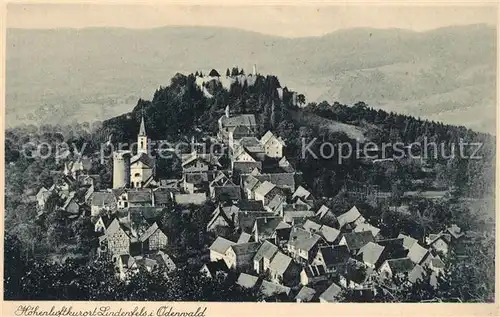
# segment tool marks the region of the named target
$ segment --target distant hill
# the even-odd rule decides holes
[[[494,28],[483,25],[444,28],[421,33],[395,29],[354,29],[337,31],[326,36],[290,39],[231,29],[200,27],[173,27],[144,30],[105,28],[38,30],[8,29],[7,34],[6,97],[7,125],[34,122],[62,123],[61,122],[102,120],[130,111],[140,97],[149,99],[158,86],[166,85],[176,72],[188,73],[200,70],[207,72],[213,67],[224,73],[226,68],[235,65],[250,71],[254,62],[261,73],[278,75],[282,84],[306,95],[308,101],[327,100],[350,104],[362,100],[371,106],[460,125],[487,132],[495,132],[496,33]]]

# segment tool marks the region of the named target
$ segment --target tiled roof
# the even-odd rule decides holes
[[[308,265],[303,269],[308,278],[317,277],[326,274],[326,270],[324,266],[322,265]]]
[[[338,216],[337,219],[341,228],[347,224],[355,222],[357,219],[361,217],[361,215],[358,209],[355,206],[345,213]]]
[[[417,243],[415,243],[410,249],[408,253],[408,257],[416,264],[420,264],[425,258],[429,253],[429,251],[421,246]]]
[[[376,237],[380,231],[381,229],[378,228],[368,223],[360,223],[359,226],[358,224],[354,230],[355,232],[370,231],[374,237]]]
[[[283,219],[284,218],[275,216],[271,218],[269,217],[260,217],[255,219],[255,224],[256,222],[257,229],[259,236],[263,236],[265,237],[270,236],[272,235],[283,220]]]
[[[207,173],[186,173],[185,175],[185,179],[186,183],[192,183],[190,184],[200,185],[206,182],[208,182],[208,177]]]
[[[215,276],[218,272],[228,272],[229,270],[224,260],[217,260],[219,261],[209,262],[205,264],[205,265],[209,272],[211,276]]]
[[[250,243],[233,244],[231,247],[236,255],[245,255],[251,253],[255,253],[260,246],[260,243],[256,242],[248,242]]]
[[[295,297],[295,299],[300,301],[301,302],[310,302],[313,298],[316,293],[317,292],[313,289],[305,286],[303,286]]]
[[[309,199],[309,198],[311,195],[311,193],[303,187],[301,186],[299,186],[295,191],[292,196],[292,199],[296,198]]]
[[[247,233],[243,232],[242,232],[239,237],[237,242],[235,243],[239,244],[244,243],[248,243],[252,237],[253,236]]]
[[[250,127],[252,128],[256,126],[256,122],[255,117],[253,114],[243,114],[241,115],[234,116],[229,118],[225,116],[224,116],[220,118],[220,122],[223,128],[224,127],[230,127],[245,126]]]
[[[135,189],[137,190],[132,190],[128,191],[128,201],[132,203],[143,202],[150,202],[152,201],[151,192],[149,189],[144,190],[142,189]]]
[[[221,254],[225,254],[225,253],[229,248],[235,244],[234,242],[226,239],[222,237],[217,237],[216,239],[209,248],[209,250],[217,252]]]
[[[237,282],[236,283],[242,287],[247,288],[251,288],[255,286],[256,285],[259,278],[256,276],[244,273],[241,273],[238,278]]]
[[[312,233],[302,229],[298,228],[293,228],[290,234],[290,238],[288,242],[288,245],[292,246],[297,249],[302,250],[308,251],[311,249],[320,241],[321,237],[316,234],[312,234]]]
[[[336,284],[334,283],[332,283],[320,296],[321,299],[328,302],[332,302],[336,301],[336,297],[339,296],[342,291],[342,288]]]
[[[155,166],[155,162],[154,158],[150,157],[148,154],[144,153],[139,153],[131,158],[130,161],[130,165],[131,165],[137,162],[141,162],[150,168],[152,168]]]
[[[264,296],[271,296],[280,294],[284,294],[288,295],[289,294],[291,289],[288,287],[278,284],[263,280],[261,286],[259,290]]]
[[[402,273],[409,272],[414,268],[414,264],[410,258],[400,258],[398,259],[391,259],[387,260],[387,262],[393,274],[397,274]]]
[[[417,264],[418,265],[415,265],[411,272],[408,275],[408,280],[413,283],[417,282],[418,279],[422,280],[425,274],[425,271],[423,267]]]
[[[417,240],[409,236],[403,234],[399,234],[398,237],[399,238],[403,238],[403,244],[404,248],[409,250],[417,241]]]
[[[262,201],[252,200],[244,200],[246,201],[241,200],[236,204],[237,206],[242,212],[247,211],[264,211],[264,207],[262,203]]]
[[[358,255],[361,255],[363,262],[369,264],[373,265],[377,265],[382,254],[384,250],[384,247],[380,245],[373,242],[370,242],[364,246],[358,251]]]
[[[322,255],[324,261],[327,266],[328,268],[337,264],[344,263],[350,258],[349,250],[348,250],[347,246],[342,245],[322,247],[318,250],[320,251]]]
[[[346,244],[350,250],[358,250],[368,243],[369,242],[373,242],[374,238],[371,232],[369,231],[364,231],[362,232],[357,232],[347,233],[343,235],[343,238],[345,238]]]
[[[150,226],[140,237],[139,240],[142,242],[146,241],[148,239],[158,230],[160,230],[157,223],[156,222]]]
[[[302,225],[305,230],[309,231],[313,230],[314,231],[319,231],[322,225],[314,222],[310,220],[306,220],[306,222]]]
[[[251,212],[241,213],[237,214],[237,219],[236,221],[238,226],[242,231],[247,232],[251,232],[255,222],[257,218],[267,217],[268,218],[273,218],[276,216],[272,213],[271,213],[264,211],[253,211],[255,212]]]
[[[329,243],[333,243],[339,236],[340,235],[340,231],[332,227],[326,226],[327,225],[322,225],[319,232],[317,233],[320,235]]]
[[[255,191],[255,194],[258,194],[264,197],[265,196],[273,189],[277,186],[267,181],[264,181],[260,186],[259,185]]]
[[[283,253],[278,251],[274,256],[271,261],[269,265],[269,268],[271,271],[281,275],[281,274],[285,273],[289,266],[292,264],[293,260],[288,256]]]
[[[92,206],[105,207],[109,207],[117,204],[115,197],[112,192],[94,192],[91,196],[91,204]]]
[[[271,260],[278,250],[278,247],[266,240],[265,240],[259,248],[253,259],[253,260],[258,262],[259,261],[263,258],[265,258],[269,260]]]

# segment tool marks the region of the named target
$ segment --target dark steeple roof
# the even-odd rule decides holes
[[[139,133],[139,136],[146,136],[145,126],[144,122],[144,118],[145,117],[141,116],[141,121]]]

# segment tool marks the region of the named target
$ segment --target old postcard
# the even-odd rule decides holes
[[[495,233],[497,4],[390,5],[330,3],[216,4],[190,3],[12,3],[6,4],[4,149],[3,316],[245,316],[286,314],[294,316],[349,314],[355,311],[364,315],[409,315],[397,303],[415,303],[411,311],[416,314],[495,315],[498,311],[495,302]],[[391,303],[384,306],[358,306],[351,303]],[[472,308],[464,303],[491,303]]]

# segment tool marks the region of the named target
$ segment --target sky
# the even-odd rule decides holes
[[[211,26],[237,28],[267,34],[288,37],[320,36],[341,29],[360,27],[387,28],[399,28],[417,31],[423,31],[452,25],[485,24],[496,26],[497,9],[491,5],[475,6],[449,6],[379,5],[345,5],[339,4],[321,5],[316,2],[309,2],[305,5],[292,0],[286,5],[254,5],[232,2],[230,6],[221,4],[220,0],[209,5],[163,4],[156,2],[145,4],[127,4],[123,2],[102,4],[83,3],[77,4],[33,4],[9,3],[7,7],[7,28],[47,29],[51,28],[118,27],[145,29],[167,26]]]

